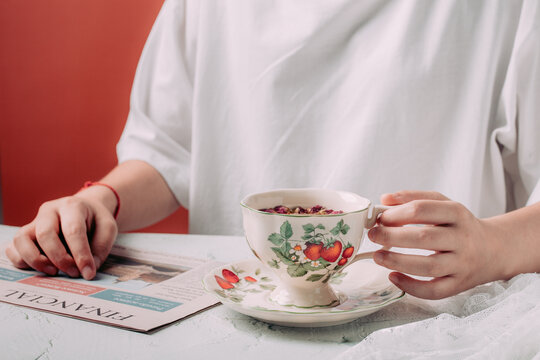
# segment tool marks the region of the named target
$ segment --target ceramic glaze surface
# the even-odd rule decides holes
[[[282,305],[295,305],[299,307],[330,306],[339,303],[339,298],[328,285],[328,281],[334,274],[350,264],[362,243],[370,201],[353,193],[323,189],[283,189],[247,196],[242,202],[243,223],[248,244],[256,256],[273,271],[279,280],[278,288],[272,295],[273,300]],[[280,214],[263,212],[259,209],[270,208],[278,205],[310,207],[318,205],[344,212],[339,214],[316,215]]]
[[[232,263],[215,269],[206,276],[203,281],[206,290],[213,294],[225,305],[236,311],[264,321],[281,325],[299,327],[315,327],[336,325],[351,321],[379,310],[403,297],[404,293],[388,281],[387,276],[389,271],[369,261],[358,262],[348,268],[346,272],[335,275],[328,282],[339,296],[339,305],[331,307],[319,307],[303,308],[281,305],[272,300],[271,295],[278,285],[279,280],[256,260],[248,260],[240,262]]]

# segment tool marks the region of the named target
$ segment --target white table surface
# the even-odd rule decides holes
[[[235,312],[220,305],[180,321],[152,334],[143,334],[6,304],[0,302],[0,359],[169,359],[293,359],[328,359],[339,355],[374,331],[399,325],[429,317],[435,314],[407,316],[407,300],[405,299],[371,315],[340,326],[317,328],[288,328],[265,323]],[[253,257],[243,237],[157,234],[121,234],[116,242],[138,248],[230,262]],[[10,241],[18,228],[0,225],[0,242]]]

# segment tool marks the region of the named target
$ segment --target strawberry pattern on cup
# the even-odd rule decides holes
[[[289,221],[285,221],[280,227],[280,233],[273,233],[268,236],[268,240],[275,246],[271,248],[277,258],[270,261],[268,261],[268,265],[278,269],[282,266],[286,266],[288,274],[292,277],[302,277],[312,272],[305,280],[314,282],[319,281],[326,283],[335,272],[345,265],[354,252],[354,248],[348,241],[345,245],[340,235],[345,235],[350,230],[350,226],[344,223],[344,219],[340,219],[334,227],[329,230],[322,224],[317,224],[309,223],[302,225],[304,232],[300,239],[294,239],[292,227]]]

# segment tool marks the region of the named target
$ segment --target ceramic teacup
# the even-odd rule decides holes
[[[330,278],[337,272],[358,260],[372,258],[373,253],[357,253],[363,240],[364,230],[374,226],[378,215],[388,207],[378,205],[372,206],[369,200],[350,192],[321,189],[282,189],[248,195],[241,201],[244,227],[247,242],[257,258],[270,268],[279,278],[280,284],[270,295],[271,300],[281,305],[301,307],[311,307],[334,306],[339,304],[339,299],[329,283]],[[343,213],[334,213],[326,215],[270,213],[262,210],[280,205],[292,208],[300,207],[309,208],[318,205]],[[367,214],[371,208],[371,215]]]

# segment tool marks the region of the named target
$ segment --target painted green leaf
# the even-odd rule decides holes
[[[260,268],[257,268],[255,271],[255,275],[259,275],[261,272]]]
[[[337,239],[332,236],[330,236],[323,242],[323,246],[326,248],[330,248],[334,247],[334,244]]]
[[[289,254],[290,250],[292,249],[291,244],[287,241],[281,246],[282,254],[285,254],[283,255]]]
[[[286,221],[281,225],[280,230],[280,232],[282,237],[287,240],[293,235],[292,227],[288,221]]]
[[[229,297],[230,300],[237,303],[241,303],[243,301],[243,297],[239,296],[233,296]]]
[[[326,230],[325,229],[324,225],[320,224],[319,224],[315,227],[322,230]]]
[[[310,275],[306,280],[309,281],[314,282],[319,280],[326,274],[314,274]]]
[[[262,278],[261,276],[260,281],[267,282],[273,281],[271,279],[265,276],[263,277]]]
[[[287,265],[291,265],[295,263],[292,261],[286,256],[282,253],[281,249],[277,248],[273,247],[275,248],[271,248],[272,250],[283,263]]]
[[[288,266],[287,273],[292,277],[300,277],[305,275],[306,273],[307,275],[307,271],[302,264],[298,264],[296,265],[292,265]]]
[[[267,262],[267,264],[271,267],[278,269],[280,268],[279,264],[277,260],[273,259],[273,260]]]
[[[274,245],[279,246],[284,242],[284,238],[279,234],[275,233],[272,233],[268,238],[268,240],[274,244]]]
[[[313,236],[313,235],[303,235],[301,238],[304,240],[308,240],[314,237]]]
[[[335,227],[330,230],[330,233],[335,236],[338,235],[339,232],[341,232],[344,224],[344,222],[342,218],[337,224]],[[347,230],[348,232],[348,229]]]
[[[326,267],[332,264],[332,263],[327,261],[322,258],[320,258],[316,261],[319,261],[321,265],[321,267],[325,268]]]
[[[350,226],[346,224],[341,228],[341,233],[345,235],[350,230]]]
[[[347,273],[343,272],[337,272],[333,274],[330,279],[330,283],[335,284],[341,284],[343,280]]]
[[[277,287],[275,285],[267,284],[263,284],[259,285],[261,289],[269,290],[273,290]]]
[[[306,234],[313,232],[315,230],[315,226],[311,224],[307,224],[303,225],[303,228]]]
[[[331,273],[327,273],[329,274],[322,280],[322,283],[327,283],[331,277]]]

